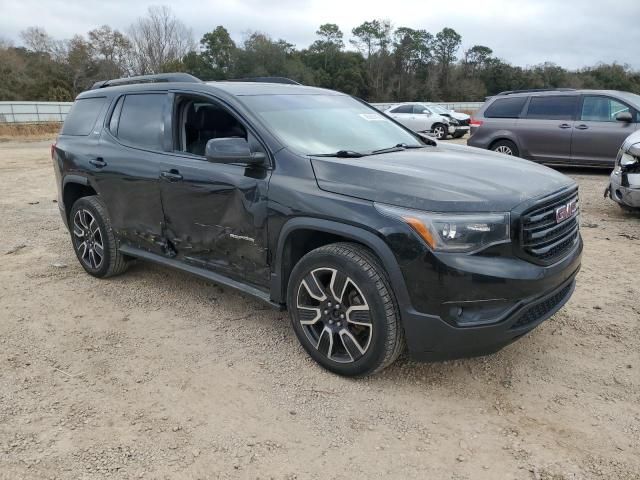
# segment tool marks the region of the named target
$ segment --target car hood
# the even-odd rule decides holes
[[[466,120],[470,119],[470,116],[466,114],[457,112],[451,112],[450,115],[453,118],[457,120]]]
[[[627,137],[623,143],[622,147],[623,151],[627,151],[631,146],[637,143],[640,143],[640,130],[638,130]]]
[[[347,195],[371,201],[427,211],[456,212],[486,212],[509,211],[526,200],[552,193],[575,184],[572,179],[556,171],[529,161],[475,148],[439,144],[423,148],[355,158],[311,157],[311,161],[319,187],[325,191]]]

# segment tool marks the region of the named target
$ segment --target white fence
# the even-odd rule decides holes
[[[12,102],[4,101],[0,103],[0,123],[31,123],[54,122],[63,122],[70,109],[73,102]],[[483,102],[452,102],[450,103],[437,103],[448,109],[452,109],[458,111],[465,111],[474,112],[478,110]]]
[[[457,111],[463,111],[474,112],[478,111],[484,102],[454,102],[448,103],[437,103],[445,108]]]
[[[63,122],[70,109],[73,102],[26,102],[28,101],[12,102],[4,101],[0,103],[0,123],[31,123],[54,122]]]

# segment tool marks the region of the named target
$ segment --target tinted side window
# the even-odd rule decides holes
[[[413,113],[416,114],[420,114],[431,113],[429,109],[422,105],[414,105],[413,108]]]
[[[413,111],[413,106],[411,105],[402,105],[391,110],[391,113],[412,113]]]
[[[559,96],[551,95],[545,96],[532,97],[527,111],[526,118],[537,119],[570,120],[573,118],[578,96]]]
[[[109,130],[114,136],[118,136],[117,132],[120,115],[125,97],[120,97],[112,113],[111,118],[109,124]]]
[[[64,135],[85,136],[90,134],[100,112],[106,101],[106,97],[99,97],[95,98],[86,98],[77,100],[73,105],[64,122],[62,133]]]
[[[124,142],[138,147],[156,150],[162,150],[162,142],[164,130],[164,120],[163,116],[166,97],[166,94],[137,94],[133,95],[127,95],[124,99],[120,116],[117,128],[117,137]]]
[[[518,118],[527,99],[527,97],[516,97],[512,98],[497,99],[488,107],[484,114],[485,118]]]
[[[618,101],[611,98],[599,96],[585,96],[580,117],[582,121],[615,122],[617,114],[623,112],[629,112],[630,110],[628,106]]]

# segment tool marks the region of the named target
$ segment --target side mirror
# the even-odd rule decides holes
[[[225,164],[237,163],[253,165],[260,165],[264,163],[266,158],[265,154],[261,152],[252,153],[250,149],[249,144],[244,138],[216,138],[208,141],[205,150],[205,155],[208,161],[215,163],[227,163]]]
[[[631,113],[627,111],[623,111],[616,114],[615,119],[618,121],[630,123],[633,119]]]

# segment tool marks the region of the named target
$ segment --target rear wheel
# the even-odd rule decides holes
[[[99,278],[104,278],[116,275],[125,271],[127,267],[127,260],[119,251],[117,244],[106,209],[97,196],[80,197],[74,204],[70,214],[70,229],[74,250],[80,263],[87,273]]]
[[[446,126],[444,124],[436,123],[432,128],[433,133],[436,139],[441,140],[442,140],[446,139],[448,134],[448,130]]]
[[[323,367],[335,373],[346,376],[365,376],[381,370],[392,363],[401,352],[404,342],[399,313],[394,296],[383,269],[374,255],[364,247],[350,243],[337,243],[318,248],[305,255],[294,268],[289,281],[287,301],[293,328],[300,342],[310,356]]]
[[[508,140],[501,140],[496,142],[492,145],[490,149],[495,152],[500,153],[511,156],[519,156],[519,152],[517,146],[512,142]]]

